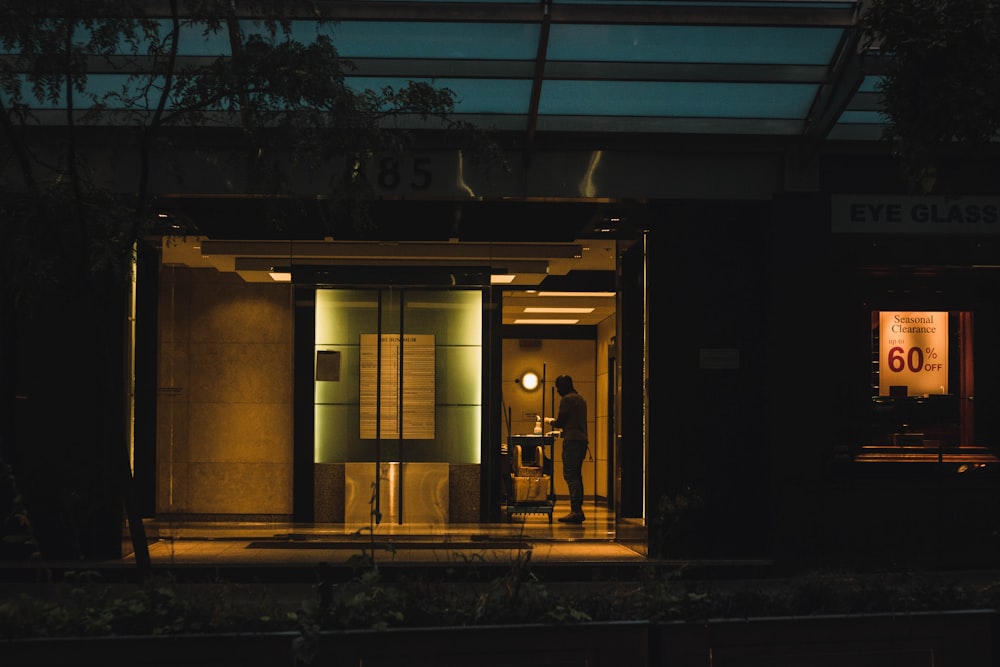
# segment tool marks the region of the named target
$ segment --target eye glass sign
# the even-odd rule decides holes
[[[884,396],[897,394],[903,386],[907,395],[948,394],[948,313],[939,311],[892,312],[884,311],[880,313],[879,336],[879,394]]]
[[[945,234],[950,235],[973,234],[1000,234],[1000,199],[993,197],[964,197],[960,198],[845,195],[834,195],[831,200],[832,230],[837,233]]]

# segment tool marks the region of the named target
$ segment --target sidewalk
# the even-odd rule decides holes
[[[605,509],[593,508],[582,526],[566,525],[539,515],[520,516],[509,522],[437,525],[416,523],[403,525],[387,522],[380,525],[247,523],[154,521],[147,525],[150,558],[153,568],[181,569],[187,572],[220,568],[232,574],[257,570],[273,574],[283,568],[287,576],[322,565],[338,566],[358,561],[361,557],[373,559],[383,570],[476,568],[493,572],[508,568],[520,559],[530,558],[531,567],[563,570],[561,576],[580,576],[583,569],[598,567],[614,575],[619,568],[634,570],[649,563],[645,555],[617,541],[615,520]],[[122,565],[136,566],[133,554],[123,559]]]
[[[436,578],[455,575],[455,571],[485,579],[499,577],[527,559],[531,572],[550,582],[633,580],[654,569],[672,570],[683,568],[686,575],[716,578],[769,576],[771,562],[762,560],[694,562],[650,560],[644,553],[645,528],[627,520],[616,519],[605,507],[587,507],[587,520],[581,525],[563,524],[540,515],[519,515],[509,522],[465,524],[395,524],[387,522],[377,526],[315,523],[204,521],[156,519],[143,522],[152,570],[191,581],[217,577],[235,581],[314,582],[318,567],[331,567],[342,580],[355,575],[354,566],[363,558],[376,562],[384,576],[422,576]],[[91,570],[110,580],[135,580],[140,572],[127,532],[123,537],[123,558],[96,562],[0,563],[0,582],[33,581],[56,578],[83,570]]]

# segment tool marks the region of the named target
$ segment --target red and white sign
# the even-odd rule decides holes
[[[948,393],[948,313],[940,311],[917,311],[913,312],[893,311],[884,311],[880,313],[879,338],[879,394],[885,396],[893,393],[889,388],[905,386],[907,396],[921,396]]]

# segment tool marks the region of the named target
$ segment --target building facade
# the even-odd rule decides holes
[[[156,520],[265,521],[362,524],[372,518],[439,525],[501,522],[510,502],[509,445],[558,408],[552,380],[568,373],[589,405],[590,456],[584,465],[585,493],[615,516],[615,538],[655,557],[763,558],[784,564],[983,565],[997,553],[995,375],[1000,363],[990,343],[996,306],[996,231],[1000,216],[994,160],[977,162],[965,190],[948,197],[914,196],[879,136],[878,64],[859,47],[858,3],[589,3],[587,2],[330,3],[333,43],[358,65],[351,82],[360,89],[424,79],[457,92],[456,116],[494,130],[508,165],[472,164],[450,138],[411,119],[417,141],[400,155],[367,157],[366,170],[374,186],[372,232],[323,232],[332,209],[312,173],[300,173],[279,205],[289,226],[269,227],[270,206],[209,155],[227,152],[225,136],[180,129],[152,176],[158,215],[170,223],[138,252],[133,347],[132,473],[141,514]],[[105,161],[112,187],[128,191],[135,178],[116,163],[115,127],[88,127],[89,150]],[[212,39],[187,42],[191,58],[216,57]],[[558,446],[549,471],[564,495]],[[292,18],[299,36],[316,30],[305,15]],[[528,370],[544,379],[534,391],[521,382]],[[13,416],[22,424],[35,413],[20,405]]]

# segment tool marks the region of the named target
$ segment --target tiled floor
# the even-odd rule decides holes
[[[615,541],[616,529],[614,517],[606,508],[591,505],[584,508],[587,518],[581,526],[559,523],[556,519],[567,512],[557,507],[551,524],[546,515],[515,514],[510,522],[487,524],[381,524],[371,529],[368,525],[336,524],[213,523],[152,521],[147,525],[147,536],[156,539],[149,546],[150,557],[154,565],[183,564],[216,565],[274,565],[299,563],[344,562],[354,556],[369,552],[379,561],[412,564],[467,564],[471,562],[496,563],[509,562],[530,550],[532,562],[570,562],[575,563],[640,562],[646,559],[643,555]]]

